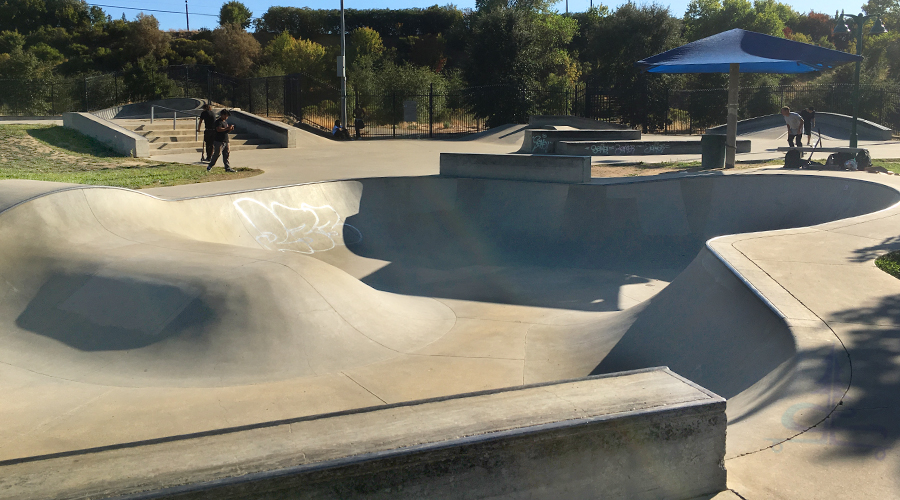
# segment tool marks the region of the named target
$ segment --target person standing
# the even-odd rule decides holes
[[[807,146],[809,146],[811,142],[812,129],[815,125],[815,111],[813,107],[808,107],[801,111],[799,114],[803,120],[804,128],[804,133],[807,138]]]
[[[803,119],[797,112],[791,112],[789,107],[786,106],[781,108],[781,114],[783,115],[788,131],[788,142],[790,147],[802,147]],[[793,144],[796,139],[796,146]]]
[[[354,118],[355,138],[360,140],[361,136],[361,130],[366,126],[364,121],[366,116],[365,112],[361,107],[357,107],[354,112]]]
[[[230,166],[229,159],[230,153],[229,140],[229,133],[234,130],[234,126],[227,123],[227,119],[230,117],[230,113],[226,108],[219,112],[219,118],[214,122],[215,137],[214,144],[214,150],[213,155],[207,168],[208,173],[216,163],[221,154],[224,166],[226,172],[235,172]]]
[[[211,110],[211,106],[207,103],[202,105],[201,109],[202,109],[197,126],[197,132],[200,132],[200,124],[204,124],[203,139],[203,145],[201,148],[201,162],[208,161],[212,158],[215,136],[215,126],[214,124],[216,119],[214,114]]]

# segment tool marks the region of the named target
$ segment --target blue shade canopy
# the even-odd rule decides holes
[[[862,60],[861,56],[740,29],[735,29],[704,38],[639,61],[634,64],[645,72],[656,73],[729,73],[730,64],[739,63],[741,73],[804,73],[832,68],[837,65]]]

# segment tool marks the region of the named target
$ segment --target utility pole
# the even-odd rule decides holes
[[[188,3],[188,0],[185,0],[185,6],[186,22],[187,30],[189,33],[190,29],[189,24]]]
[[[338,75],[341,80],[341,94],[340,98],[341,114],[341,122],[342,126],[347,127],[347,100],[346,77],[346,61],[345,30],[344,5],[343,0],[340,1],[341,16],[341,23],[340,46],[341,54],[338,60]]]

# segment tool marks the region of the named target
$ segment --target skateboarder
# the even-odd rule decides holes
[[[214,148],[214,152],[207,169],[208,173],[216,163],[221,153],[224,166],[226,172],[236,172],[230,167],[229,158],[230,154],[229,139],[229,133],[234,130],[234,126],[227,123],[230,113],[226,108],[219,112],[219,117],[214,124],[215,133]]]
[[[209,161],[213,153],[213,144],[215,140],[215,115],[211,110],[211,106],[207,103],[202,106],[203,111],[201,112],[197,126],[197,132],[199,132],[201,122],[204,126],[203,139],[203,145],[201,148],[201,162]]]
[[[802,142],[803,126],[804,122],[802,117],[797,112],[791,112],[789,107],[786,106],[781,108],[781,113],[784,117],[785,122],[788,130],[788,142],[790,147],[795,147],[794,141],[796,138],[796,147],[802,147]]]

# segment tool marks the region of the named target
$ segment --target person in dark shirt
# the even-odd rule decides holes
[[[215,126],[214,124],[216,119],[214,114],[211,110],[211,106],[207,103],[201,107],[202,111],[199,117],[200,119],[197,124],[197,132],[200,132],[200,127],[201,123],[204,125],[203,140],[204,145],[201,149],[201,162],[208,161],[212,158],[215,136]]]
[[[207,171],[210,171],[216,163],[221,153],[224,166],[226,172],[234,172],[235,170],[231,169],[229,161],[230,151],[228,134],[234,130],[234,126],[227,123],[227,119],[230,117],[230,113],[226,108],[219,112],[219,117],[214,123],[215,136],[214,139],[214,150],[213,155],[207,168]]]
[[[804,133],[807,138],[807,146],[809,146],[811,141],[811,137],[812,129],[815,125],[815,111],[813,107],[809,107],[799,112],[799,114],[803,120],[804,124]]]
[[[344,140],[350,140],[350,135],[348,130],[343,127],[340,120],[335,120],[334,126],[332,130],[332,134],[335,139]]]

